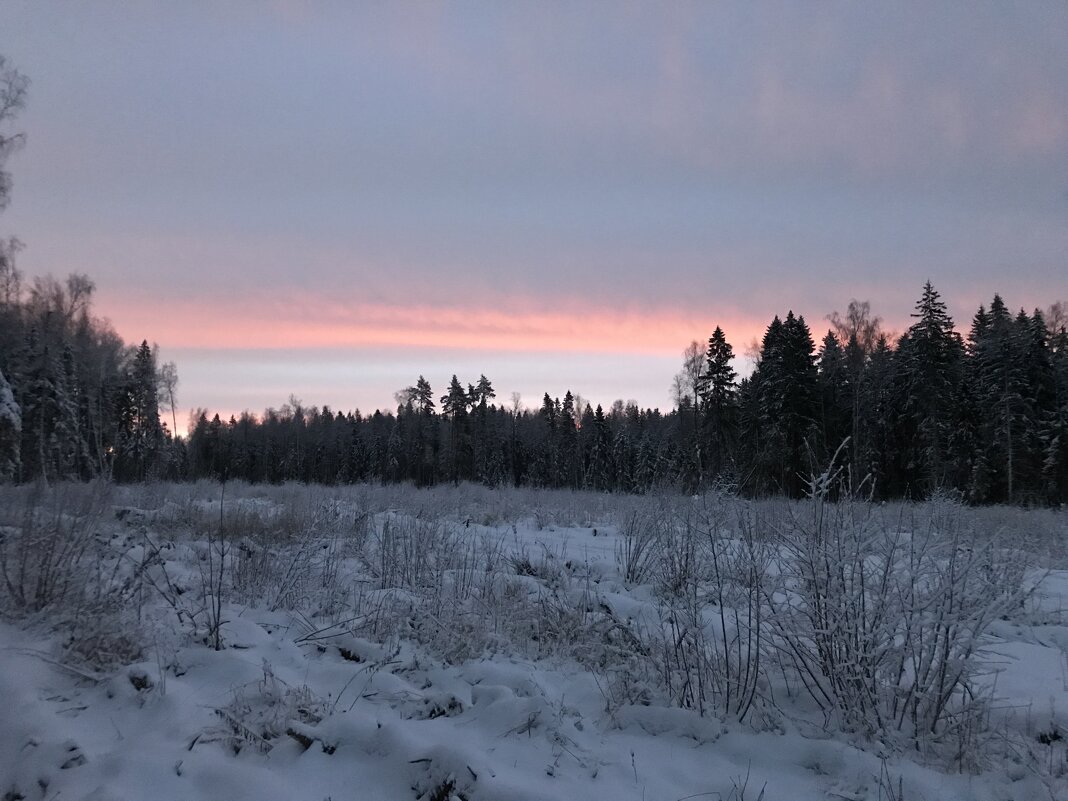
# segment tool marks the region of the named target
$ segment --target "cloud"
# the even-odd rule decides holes
[[[270,292],[252,290],[234,299],[202,298],[161,301],[142,293],[108,293],[106,308],[118,332],[134,342],[146,336],[167,348],[274,350],[423,348],[428,352],[440,350],[505,353],[617,353],[675,355],[692,339],[706,339],[717,324],[741,341],[761,330],[765,322],[742,316],[712,320],[672,309],[610,309],[575,300],[560,299],[553,308],[539,308],[528,299],[497,307],[475,302],[470,306],[378,304],[309,291],[297,292],[282,298]]]
[[[24,122],[29,144],[11,163],[17,190],[2,225],[28,244],[19,264],[29,273],[86,271],[100,286],[98,306],[129,340],[148,337],[199,360],[213,348],[279,349],[279,372],[317,348],[340,348],[355,353],[473,353],[496,360],[554,354],[588,366],[609,355],[644,354],[670,373],[683,345],[721,323],[738,350],[776,314],[803,312],[817,334],[822,316],[857,296],[901,329],[924,280],[930,277],[963,321],[996,290],[1030,308],[1063,284],[1068,138],[1068,7],[1061,3],[838,4],[814,13],[810,4],[674,3],[668,5],[330,4],[285,0],[264,4],[53,4],[0,4],[0,29],[13,32],[5,52],[34,82]],[[187,392],[210,395],[213,380],[205,368]]]

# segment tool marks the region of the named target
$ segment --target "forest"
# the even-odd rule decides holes
[[[999,295],[976,311],[966,338],[958,333],[937,290],[927,282],[905,333],[892,342],[866,302],[853,301],[844,315],[834,313],[818,348],[805,318],[790,312],[767,325],[751,376],[737,376],[733,347],[717,326],[705,347],[691,342],[673,385],[676,407],[666,413],[616,400],[608,410],[580,401],[570,390],[555,398],[546,391],[538,409],[524,408],[518,397],[501,404],[488,377],[466,384],[456,377],[439,393],[422,377],[396,394],[397,408],[366,413],[303,405],[294,397],[279,408],[224,418],[202,409],[192,413],[187,437],[175,436],[177,367],[158,363],[157,350],[146,341],[130,347],[92,309],[93,282],[76,273],[63,282],[45,276],[25,289],[9,242],[0,260],[0,478],[20,482],[108,477],[117,481],[231,479],[270,483],[411,482],[418,486],[460,482],[637,493],[669,487],[692,493],[713,486],[750,496],[805,495],[808,478],[834,464],[850,493],[877,499],[921,499],[948,492],[971,503],[1061,504],[1068,495],[1068,336],[1065,305],[1013,314]]]

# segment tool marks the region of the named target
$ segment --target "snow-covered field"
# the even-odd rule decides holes
[[[947,501],[916,505],[738,500],[723,495],[635,497],[525,490],[280,487],[199,484],[138,487],[72,486],[0,489],[0,611],[0,799],[466,799],[803,800],[810,799],[1068,799],[1068,531],[1063,511],[963,508]]]

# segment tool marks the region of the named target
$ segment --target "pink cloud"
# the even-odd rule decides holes
[[[504,308],[450,306],[415,303],[408,305],[344,301],[333,297],[307,293],[283,298],[264,296],[231,300],[209,299],[179,299],[162,303],[145,296],[110,297],[105,305],[118,332],[133,342],[146,336],[168,348],[294,349],[313,348],[419,347],[526,353],[613,353],[674,354],[692,339],[707,339],[715,325],[720,325],[740,344],[760,332],[767,322],[740,315],[704,319],[675,309],[644,310],[599,308],[564,302],[550,309],[523,302]]]

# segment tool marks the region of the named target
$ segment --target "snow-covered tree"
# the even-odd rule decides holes
[[[21,432],[22,425],[21,410],[16,402],[10,385],[0,371],[0,482],[7,482],[15,480],[19,477]]]
[[[151,475],[156,467],[163,444],[163,431],[160,421],[157,391],[158,383],[154,354],[147,341],[143,341],[136,351],[127,377],[125,389],[119,404],[120,432],[119,452],[116,467],[117,477],[127,480],[144,480]]]

